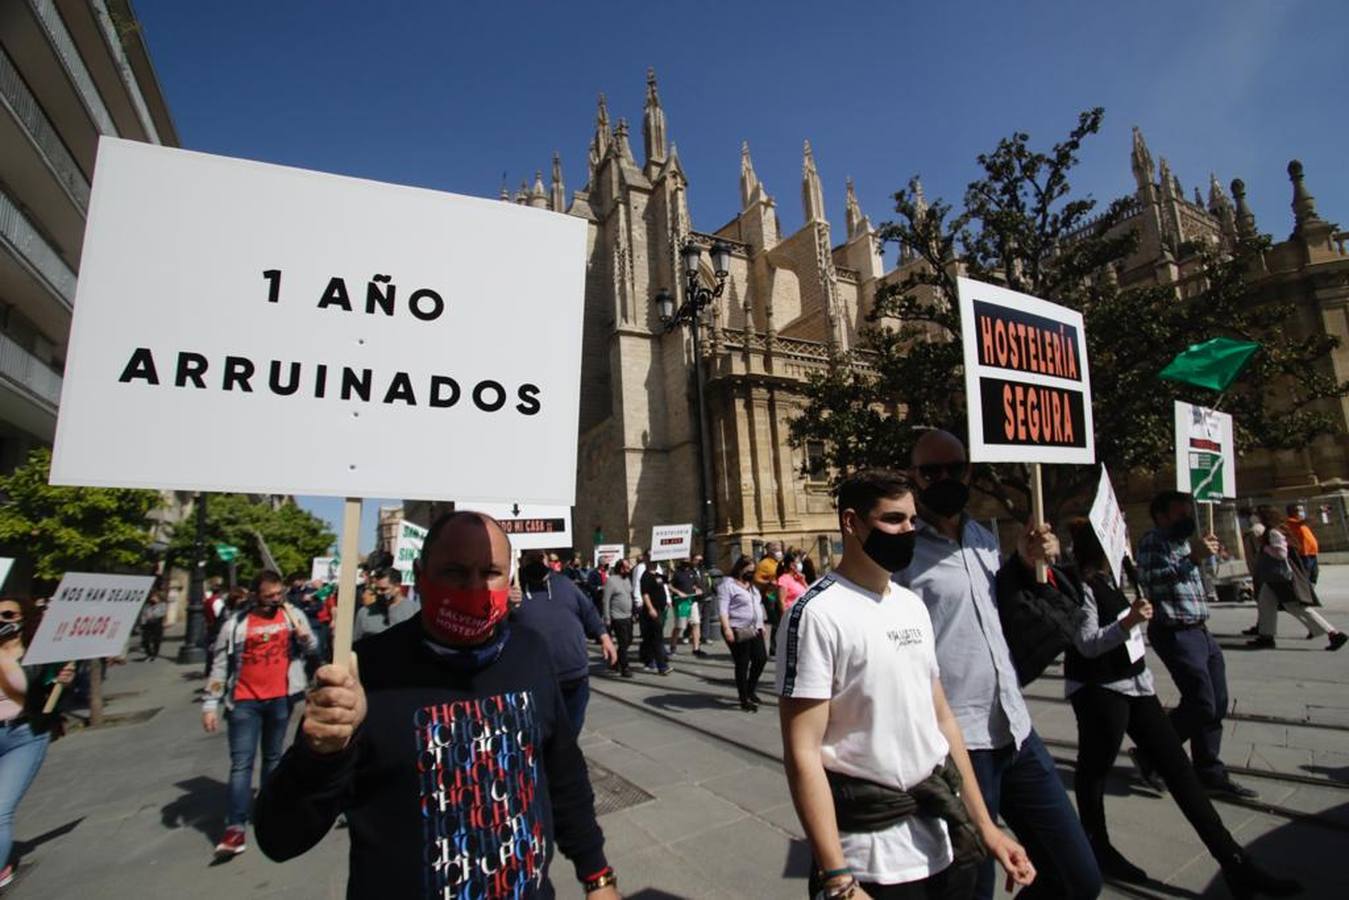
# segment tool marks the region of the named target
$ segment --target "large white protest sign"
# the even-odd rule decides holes
[[[533,549],[565,549],[572,545],[571,510],[569,506],[511,503],[484,503],[472,501],[456,504],[456,509],[468,509],[486,513],[499,521],[509,536],[513,550],[518,551]]]
[[[121,656],[134,624],[153,585],[154,577],[79,573],[66,573],[49,603],[36,634],[23,659],[23,665],[31,665]]]
[[[1085,330],[1081,313],[1028,295],[965,278],[958,278],[968,421],[970,460],[992,462],[1095,463],[1094,437]]]
[[[1089,521],[1104,551],[1117,585],[1123,585],[1122,562],[1129,549],[1127,524],[1106,470],[1102,463],[1097,493],[1089,512]]]
[[[1211,501],[1236,497],[1236,468],[1232,417],[1228,414],[1182,402],[1175,401],[1175,457],[1177,490],[1193,494],[1196,501]]]
[[[259,493],[471,500],[510,496],[527,502],[574,503],[586,230],[585,220],[529,207],[215,156],[103,137],[97,159],[51,471],[52,483]],[[127,421],[155,432],[154,441],[125,440]],[[306,440],[259,440],[279,423]]]
[[[311,566],[311,581],[317,581],[328,582],[337,580],[340,568],[340,558],[335,556],[312,557]]]
[[[692,524],[662,525],[653,527],[650,550],[650,560],[656,561],[687,558],[691,556],[692,538]]]
[[[404,520],[399,523],[399,530],[394,550],[394,565],[403,575],[402,583],[411,584],[413,580],[413,563],[421,554],[422,547],[429,529]]]
[[[622,544],[602,544],[595,547],[594,552],[594,565],[598,568],[608,568],[625,555],[626,545]]]

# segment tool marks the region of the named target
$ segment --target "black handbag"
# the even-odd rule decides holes
[[[1321,606],[1319,598],[1307,572],[1305,562],[1300,554],[1290,548],[1288,561],[1291,573],[1292,591],[1295,598],[1298,602],[1306,606]]]

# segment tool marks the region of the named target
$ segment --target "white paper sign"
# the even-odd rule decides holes
[[[331,582],[338,580],[340,569],[339,557],[333,556],[317,557],[312,559],[311,568],[311,581]]]
[[[1131,663],[1136,662],[1145,656],[1146,648],[1141,625],[1136,625],[1129,630],[1125,645]],[[1117,617],[1117,621],[1121,621],[1131,612],[1131,608],[1126,608]]]
[[[36,634],[23,659],[23,665],[42,664],[120,656],[124,650],[128,637],[154,582],[153,576],[66,573],[49,603]]]
[[[1232,416],[1228,414],[1182,402],[1175,401],[1175,435],[1177,490],[1193,494],[1197,501],[1210,501],[1236,497],[1235,472],[1236,468]]]
[[[1094,436],[1085,329],[1081,313],[1034,297],[967,278],[958,279],[971,461],[1094,464]]]
[[[456,509],[468,509],[486,513],[497,519],[508,533],[513,550],[517,552],[532,549],[564,549],[572,546],[571,519],[571,506],[513,503],[485,503],[473,501],[456,504]]]
[[[662,525],[653,527],[650,549],[650,560],[656,561],[690,558],[692,543],[692,524]]]
[[[623,557],[626,551],[626,544],[602,544],[595,547],[594,552],[594,565],[598,568],[609,568],[619,559]]]
[[[394,567],[403,574],[402,583],[413,584],[413,563],[420,556],[424,542],[429,530],[403,519],[400,523],[394,551]]]
[[[15,559],[11,558],[0,557],[0,589],[3,589],[13,565]]]
[[[1089,513],[1089,521],[1104,551],[1117,585],[1123,585],[1122,564],[1123,557],[1128,554],[1129,546],[1127,525],[1104,464],[1101,464],[1097,492]]]
[[[531,502],[574,503],[587,224],[583,219],[524,206],[233,159],[105,137],[100,141],[53,456],[51,483],[261,493],[469,500],[508,496]],[[278,423],[313,440],[258,440],[258,427],[218,428],[220,422]],[[153,442],[122,441],[129,420],[159,435]]]

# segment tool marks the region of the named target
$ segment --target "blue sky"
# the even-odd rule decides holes
[[[1104,201],[1133,189],[1128,157],[1130,126],[1141,126],[1155,158],[1165,156],[1189,195],[1215,172],[1223,183],[1242,177],[1260,229],[1282,240],[1292,227],[1287,161],[1300,157],[1322,217],[1349,225],[1349,181],[1342,172],[1349,129],[1343,94],[1349,79],[1349,2],[927,3],[686,2],[675,4],[233,0],[229,3],[135,0],[135,6],[184,147],[474,195],[496,196],[504,173],[512,190],[561,152],[568,191],[582,186],[598,91],[607,93],[611,117],[628,117],[638,155],[646,68],[655,66],[668,125],[690,180],[690,207],[696,228],[714,230],[738,212],[739,144],[748,139],[759,178],[777,201],[784,229],[800,227],[801,141],[812,142],[831,218],[842,228],[845,176],[853,176],[863,209],[876,223],[890,216],[890,194],[918,173],[929,196],[957,200],[975,172],[975,156],[1017,129],[1044,147],[1062,137],[1081,110],[1100,104],[1107,111],[1103,133],[1086,146],[1075,187]],[[336,524],[340,519],[340,500],[306,499],[303,503]],[[366,502],[361,547],[373,544],[376,499]]]

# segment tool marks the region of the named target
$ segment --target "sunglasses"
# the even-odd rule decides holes
[[[953,479],[961,479],[965,474],[969,465],[966,460],[946,463],[930,463],[917,466],[917,470],[921,476],[929,482],[939,480],[944,476]]]

